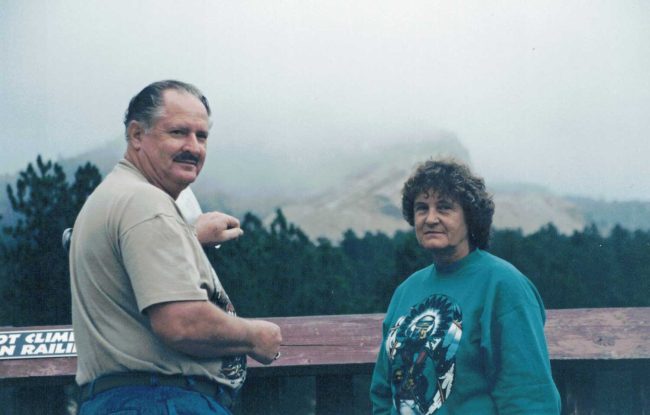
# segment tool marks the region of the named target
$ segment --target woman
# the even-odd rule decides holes
[[[486,252],[494,210],[494,205],[481,178],[474,176],[464,164],[446,160],[424,162],[406,182],[402,191],[402,213],[408,223],[415,228],[415,234],[420,245],[431,252],[434,264],[414,273],[395,290],[383,324],[383,340],[371,383],[371,397],[374,414],[560,414],[559,395],[551,377],[550,365],[543,329],[545,314],[541,298],[532,283],[511,264]]]

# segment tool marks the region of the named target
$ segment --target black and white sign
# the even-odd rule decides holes
[[[72,329],[51,329],[49,330],[36,330],[0,331],[0,359],[19,359],[40,358],[63,357],[71,357],[76,356],[76,349],[74,339],[74,334]]]

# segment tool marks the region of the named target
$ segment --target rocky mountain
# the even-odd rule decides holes
[[[396,230],[407,230],[411,228],[401,216],[401,187],[412,171],[412,166],[404,165],[379,166],[349,177],[338,186],[310,199],[286,205],[282,209],[288,219],[299,226],[311,237],[325,237],[336,242],[348,228],[360,236],[367,232],[383,232],[391,236]],[[494,227],[500,229],[520,229],[527,235],[552,222],[560,232],[569,234],[577,230],[582,230],[589,222],[589,216],[579,205],[569,199],[557,196],[546,190],[533,186],[497,186],[488,189],[493,195],[496,206],[494,220]],[[650,228],[650,221],[646,221],[646,226]],[[268,216],[267,221],[271,220],[273,216]],[[646,218],[650,220],[650,213]]]
[[[590,222],[586,212],[568,198],[558,196],[547,190],[536,186],[506,186],[498,184],[489,189],[493,195],[495,204],[494,227],[498,229],[521,229],[525,235],[536,231],[551,222],[561,233],[569,234],[575,231],[583,230]]]
[[[227,150],[219,148],[211,151],[201,176],[192,187],[205,210],[221,210],[240,216],[249,211],[269,222],[275,215],[275,210],[281,208],[289,221],[299,226],[312,238],[325,237],[336,242],[348,228],[361,236],[366,232],[383,232],[389,235],[410,227],[401,217],[400,193],[402,185],[417,163],[432,157],[451,156],[471,164],[470,155],[454,135],[446,132],[434,132],[424,137],[406,137],[397,145],[375,145],[352,143],[337,153],[299,150],[292,154],[281,148],[230,145]],[[519,229],[528,234],[551,222],[562,232],[569,234],[594,222],[605,233],[616,224],[631,229],[650,229],[650,202],[610,202],[581,198],[560,196],[540,186],[520,183],[487,183],[496,203],[494,227]],[[90,160],[105,176],[122,156],[126,145],[123,138],[118,138],[73,158],[57,160],[71,177],[78,166]],[[4,189],[0,194],[0,214],[4,216],[2,224],[11,223],[12,215]],[[15,185],[16,175],[5,175],[0,178],[3,190],[8,184]]]

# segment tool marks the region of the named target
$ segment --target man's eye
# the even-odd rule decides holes
[[[174,129],[170,131],[171,136],[175,136],[180,137],[185,136],[188,134],[188,130],[186,129],[181,128],[177,129]]]

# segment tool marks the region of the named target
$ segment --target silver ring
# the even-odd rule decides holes
[[[279,359],[281,355],[281,352],[278,351],[274,357],[273,359],[274,361]]]

